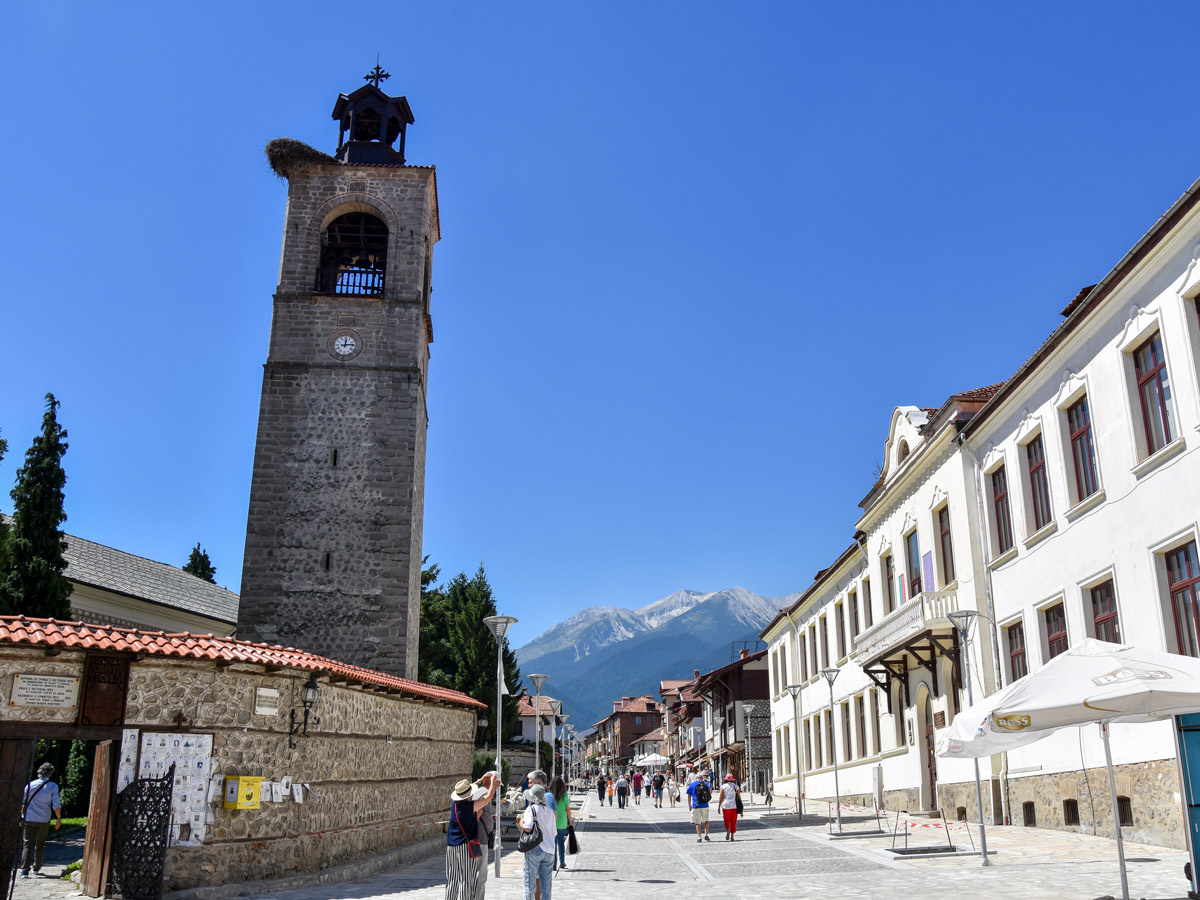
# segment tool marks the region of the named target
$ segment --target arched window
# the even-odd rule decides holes
[[[357,111],[354,117],[354,129],[352,139],[356,141],[371,141],[380,139],[382,116],[377,110],[368,107]]]
[[[367,213],[355,212],[342,215],[332,221],[322,234],[322,250],[316,288],[317,292],[356,295],[381,296],[384,291],[388,231],[384,221]]]
[[[897,462],[902,462],[906,459],[910,452],[908,442],[902,439],[898,447],[897,458]]]

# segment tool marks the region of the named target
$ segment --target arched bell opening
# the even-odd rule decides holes
[[[333,219],[321,234],[321,258],[316,287],[317,292],[351,295],[380,296],[384,293],[388,231],[385,223],[376,216],[362,212],[351,212]]]

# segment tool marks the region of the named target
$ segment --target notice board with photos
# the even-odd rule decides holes
[[[209,733],[159,732],[141,732],[137,729],[125,729],[123,733],[117,787],[118,793],[138,778],[162,778],[174,767],[170,844],[198,844],[203,842],[207,828],[215,820],[211,805],[219,780],[212,771],[213,734]]]

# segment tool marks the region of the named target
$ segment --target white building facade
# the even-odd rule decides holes
[[[1197,609],[1200,493],[1200,214],[1195,196],[1199,181],[1098,285],[1084,290],[1064,311],[1065,321],[964,430],[970,450],[978,459],[978,482],[985,509],[987,569],[994,599],[994,623],[980,622],[983,642],[997,645],[1003,687],[1085,638],[1134,644],[1192,656],[1200,655]],[[1113,833],[1113,817],[1097,727],[1067,730],[999,758],[1005,804],[1013,823]],[[1112,748],[1118,779],[1118,812],[1131,839],[1159,844],[1185,846],[1173,724],[1113,725]]]

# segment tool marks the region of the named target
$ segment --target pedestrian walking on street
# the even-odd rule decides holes
[[[635,770],[632,775],[632,782],[633,792],[636,804],[640,805],[641,794],[643,777],[641,772]]]
[[[607,793],[608,801],[610,808],[613,804],[613,799],[615,790],[613,782],[610,780],[607,787]]]
[[[669,777],[667,784],[667,792],[671,808],[674,809],[679,799],[679,785],[675,778],[673,772]]]
[[[525,793],[525,798],[529,803],[518,824],[522,831],[531,832],[535,821],[541,831],[542,839],[540,844],[524,854],[524,900],[535,900],[535,891],[540,890],[541,900],[551,900],[553,869],[557,828],[555,814],[546,806],[546,790],[541,784],[533,784]]]
[[[625,775],[621,774],[616,783],[616,790],[618,802],[618,808],[625,808],[628,800],[629,782]]]
[[[478,859],[483,853],[479,837],[478,812],[488,804],[494,793],[494,788],[488,790],[478,799],[474,799],[477,785],[464,778],[457,783],[450,797],[452,803],[447,830],[446,873],[446,900],[476,900],[478,881]]]
[[[549,793],[553,794],[555,801],[557,837],[556,836],[557,864],[556,868],[566,868],[566,843],[570,827],[573,826],[573,816],[570,806],[570,799],[568,789],[561,776],[556,776],[551,782]]]
[[[34,875],[40,874],[44,851],[52,813],[56,820],[55,829],[61,828],[61,805],[58,785],[50,780],[55,770],[53,764],[45,763],[38,768],[38,776],[25,787],[21,805],[22,836],[23,840],[20,877],[28,878],[32,862]]]
[[[477,814],[479,840],[483,851],[475,861],[478,867],[475,900],[484,900],[488,870],[488,851],[493,845],[493,838],[496,832],[493,800],[501,785],[499,773],[492,770],[480,778],[473,791],[472,801],[487,799],[488,801]]]
[[[595,781],[599,801],[602,806],[603,804],[607,785],[607,781],[603,774],[598,774]]]
[[[733,773],[728,773],[720,790],[721,800],[720,804],[725,830],[725,841],[733,841],[737,828],[738,806],[740,791]]]
[[[693,775],[693,779],[687,790],[691,812],[691,820],[696,829],[697,837],[697,842],[710,841],[709,826],[711,790],[706,782],[698,776]]]
[[[656,808],[662,808],[663,791],[665,784],[665,778],[660,770],[657,770],[650,780],[650,785],[652,790]]]

